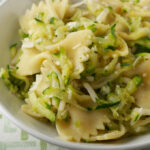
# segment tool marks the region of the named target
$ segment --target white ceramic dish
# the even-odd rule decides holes
[[[129,149],[127,150],[135,149],[139,149],[147,147],[147,149],[150,145],[150,134],[146,134],[141,136],[123,139],[121,140],[109,143],[100,143],[94,144],[80,143],[66,142],[62,140],[59,138],[55,128],[49,124],[45,124],[28,116],[22,112],[21,113],[20,107],[23,103],[24,102],[20,100],[15,97],[15,96],[11,94],[1,81],[0,82],[0,110],[13,122],[18,126],[29,133],[36,137],[56,145],[72,149],[87,150],[122,150]],[[8,0],[7,2],[3,4],[0,8],[0,67],[4,66],[8,63],[9,59],[9,45],[11,45],[14,41],[15,43],[17,39],[18,27],[19,29],[18,20],[19,16],[23,14],[27,8],[30,8],[33,2],[38,2],[38,0]]]

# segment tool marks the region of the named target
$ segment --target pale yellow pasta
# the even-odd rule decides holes
[[[145,36],[150,34],[149,28],[142,28],[130,34],[122,32],[119,33],[119,34],[123,39],[128,40],[136,40],[140,38],[145,37]]]
[[[105,130],[104,123],[109,123],[110,121],[107,115],[108,115],[108,112],[104,110],[100,110],[91,112],[80,110],[78,108],[70,106],[69,108],[69,112],[71,117],[71,120],[68,122],[57,120],[56,124],[56,128],[57,128],[59,134],[63,139],[70,140],[80,141],[81,139],[86,140],[90,139],[91,136],[94,136],[98,134],[98,130]]]
[[[92,36],[92,32],[88,30],[82,30],[84,31],[79,31],[74,33],[68,34],[68,36],[64,40],[59,43],[55,45],[51,45],[47,47],[48,52],[49,51],[53,51],[57,50],[61,47],[64,47],[66,49],[68,57],[71,59],[74,66],[74,72],[72,76],[74,77],[72,78],[80,78],[79,75],[84,69],[82,62],[85,62],[89,57],[89,51],[90,51],[87,46],[91,44],[90,38],[91,40]]]
[[[46,22],[47,20],[48,22],[49,18],[54,17],[58,18],[63,19],[63,18],[67,12],[69,6],[68,1],[69,0],[62,0],[64,1],[56,0],[55,4],[54,2],[53,4],[52,0],[48,0],[45,2],[46,1],[41,1],[38,6],[34,4],[33,5],[31,9],[29,10],[27,10],[26,14],[20,18],[20,24],[22,29],[27,32],[33,32],[37,30],[37,26],[35,20],[33,20],[36,16],[37,18],[37,14],[41,12],[43,12],[48,16],[45,19]]]
[[[90,138],[89,137],[89,141],[103,141],[111,139],[117,139],[123,136],[126,132],[126,130],[124,126],[122,124],[120,127],[120,130],[115,130],[108,133],[102,134],[103,135],[94,136]]]
[[[18,68],[17,73],[24,76],[28,75],[32,75],[40,72],[41,65],[43,61],[47,58],[49,54],[46,52],[41,53],[35,49],[34,48],[32,49],[25,49],[22,51],[22,55],[21,55],[19,63],[17,65],[19,69]]]
[[[51,73],[53,71],[57,72],[57,74],[61,74],[60,73],[57,69],[52,62],[52,60],[48,59],[49,60],[45,60],[43,63],[43,67],[41,67],[42,78],[40,82],[38,84],[36,88],[36,91],[38,95],[42,95],[43,90],[49,87],[50,85],[49,81],[47,77],[47,75]],[[38,79],[37,78],[36,82],[40,81]],[[62,86],[64,86],[62,82],[61,85]],[[60,80],[61,82],[61,79]]]
[[[150,58],[149,56],[145,58],[147,60],[145,61],[139,65],[138,66],[133,72],[136,74],[138,74],[142,76],[143,76],[143,85],[141,85],[135,94],[136,100],[137,100],[136,103],[139,107],[145,108],[149,108],[150,110],[150,91],[149,93],[150,89],[150,72],[149,68],[150,64]]]

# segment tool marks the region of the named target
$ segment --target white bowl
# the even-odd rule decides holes
[[[5,86],[1,80],[0,83],[0,110],[13,122],[19,127],[26,131],[32,135],[47,142],[60,146],[72,149],[87,150],[111,150],[136,149],[145,148],[149,146],[150,146],[150,134],[147,134],[135,137],[123,139],[118,141],[93,144],[67,142],[60,139],[56,131],[55,127],[50,124],[46,124],[28,116],[22,112],[21,112],[20,108],[21,106],[24,102],[23,101],[18,99],[8,91],[8,90]],[[18,18],[24,13],[27,8],[30,8],[33,2],[38,2],[38,0],[8,0],[7,2],[3,4],[0,8],[0,67],[4,67],[7,63],[8,65],[9,57],[9,47],[12,43],[17,41],[19,25],[18,24]]]

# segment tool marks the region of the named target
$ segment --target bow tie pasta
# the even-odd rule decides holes
[[[1,67],[0,76],[11,92],[20,98],[25,100],[25,104],[22,106],[22,110],[29,115],[39,119],[43,118],[47,119],[56,126],[58,133],[64,140],[80,142],[93,142],[118,139],[126,136],[149,131],[150,115],[150,67],[150,4],[150,0],[87,0],[74,3],[70,0],[43,0],[38,4],[33,4],[32,8],[26,11],[25,15],[20,18],[20,28],[19,32],[21,40],[21,47],[14,43],[10,48],[11,63],[4,68]]]

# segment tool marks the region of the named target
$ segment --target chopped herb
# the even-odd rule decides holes
[[[64,47],[61,47],[60,50],[60,54],[65,54],[66,53]]]
[[[51,110],[51,106],[47,103],[45,103],[47,109]]]
[[[142,79],[139,75],[135,75],[133,79],[132,78],[133,82],[137,85],[135,86],[140,86],[141,82],[142,84]]]
[[[108,125],[105,125],[105,130],[109,131],[110,129]]]
[[[89,111],[90,111],[94,110],[90,107],[87,107],[88,112]]]
[[[106,48],[106,50],[113,50],[113,52],[116,48],[114,46],[110,45],[109,44]]]
[[[95,54],[98,54],[98,51],[94,51]]]
[[[122,64],[120,65],[122,66],[130,66],[132,64],[127,62]]]
[[[74,28],[70,30],[68,31],[70,32],[75,32],[79,29]]]
[[[60,52],[54,52],[53,55],[58,56],[60,56]]]
[[[77,122],[76,120],[75,125],[77,129],[80,125],[80,122],[78,121]]]
[[[53,17],[50,19],[50,24],[54,24],[54,23],[56,19],[57,18]]]
[[[94,73],[90,75],[93,76],[95,78],[96,77],[96,73]]]
[[[16,49],[17,43],[16,43],[12,45],[11,44],[10,49],[11,49],[15,47]]]
[[[118,105],[122,102],[121,101],[109,102],[103,102],[105,101],[102,102],[101,100],[97,99],[96,100],[99,104],[100,102],[102,103],[98,105],[94,108],[90,107],[87,107],[87,109],[88,111],[101,109],[113,107]]]
[[[114,24],[111,28],[111,33],[114,38],[117,38],[115,31],[116,24]]]
[[[140,2],[140,0],[134,0],[133,3],[134,4],[136,4]]]
[[[122,2],[127,2],[129,0],[119,0]]]
[[[66,115],[66,117],[64,119],[65,122],[68,122],[70,118],[69,115]]]
[[[47,89],[46,87],[45,91],[44,89],[42,93],[44,96],[50,88],[49,86]]]
[[[137,114],[134,119],[134,123],[135,122],[139,119],[140,115],[138,114]]]
[[[67,85],[69,83],[70,79],[71,78],[69,78],[65,79],[65,83],[64,81],[65,85]]]
[[[91,143],[87,140],[83,141],[86,143]]]
[[[91,32],[96,32],[97,29],[95,28],[90,29],[93,31]]]
[[[126,8],[122,8],[122,10],[125,14],[127,11],[127,9]]]
[[[16,43],[10,46],[10,56],[12,60],[16,55],[17,53],[17,43]]]
[[[96,27],[95,26],[95,24],[91,24],[93,25],[89,25],[88,28]]]
[[[62,101],[58,98],[59,97],[54,96],[53,99],[58,102]]]
[[[88,68],[87,71],[88,74],[92,74],[95,73],[95,67],[90,67],[92,68]]]
[[[132,79],[133,80],[131,80],[127,83],[126,90],[127,90],[129,94],[133,94],[141,84],[142,83],[142,79],[139,75],[135,75]]]
[[[81,73],[81,77],[84,78],[86,76],[95,76],[95,68],[93,67],[89,68],[85,71],[86,72]]]
[[[99,36],[99,38],[103,38],[104,40],[105,36]]]
[[[56,72],[51,72],[51,73],[47,75],[47,77],[50,81],[55,80],[60,88],[60,83],[59,78]]]
[[[37,18],[35,18],[35,21],[39,23],[45,23],[43,21]]]
[[[91,24],[93,25],[88,26],[88,30],[89,28],[92,32],[96,32],[97,28],[96,30],[95,24]]]
[[[23,34],[23,38],[25,38],[29,37],[29,34],[25,33]]]
[[[114,9],[110,6],[108,6],[108,9],[111,11]]]
[[[82,73],[81,72],[81,77],[84,78],[86,76],[94,76],[94,78],[96,74],[95,71],[95,67],[91,67],[89,68],[85,71]]]
[[[150,40],[150,37],[146,36],[145,38],[146,40]]]
[[[43,18],[44,14],[44,12],[40,12],[38,15],[38,19],[39,17],[40,19]]]
[[[108,108],[119,105],[120,103],[120,101],[115,101],[117,102],[113,102],[103,103],[97,106],[96,106],[95,110],[104,108]]]
[[[93,41],[92,43],[87,47],[91,49],[94,45]]]
[[[29,34],[24,32],[21,30],[19,30],[19,33],[22,39],[28,38],[29,36]]]
[[[96,102],[100,102],[100,99],[98,98],[96,98]]]
[[[150,48],[147,47],[143,45],[137,44],[135,44],[136,49],[135,54],[146,52],[144,53],[150,53]]]

